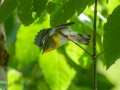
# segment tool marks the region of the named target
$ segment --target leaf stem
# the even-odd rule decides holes
[[[99,57],[100,55],[104,53],[105,52],[102,52],[98,54],[98,56],[97,54],[95,58]]]
[[[97,76],[96,63],[96,24],[97,10],[97,0],[95,0],[94,13],[94,18],[93,31],[93,54],[92,58],[94,66],[94,90],[97,90]]]

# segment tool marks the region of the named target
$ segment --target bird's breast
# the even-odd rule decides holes
[[[58,32],[56,35],[55,33],[52,37],[54,44],[55,45],[54,48],[57,48],[62,45],[61,44],[60,42]]]

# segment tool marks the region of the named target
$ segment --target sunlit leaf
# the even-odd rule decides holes
[[[73,56],[72,54],[71,56],[70,55],[71,54],[73,53],[71,51],[72,50],[68,48],[73,45],[71,45],[71,42],[58,48],[57,50],[60,54],[64,55],[65,59],[66,57],[67,64],[70,64],[68,65],[76,71],[79,71],[81,67],[80,66],[78,61],[78,57],[80,56],[75,55],[76,52],[74,54],[75,56],[75,60],[73,57],[71,58],[72,55]],[[71,52],[71,53],[68,53],[70,52]]]
[[[23,67],[23,65],[27,65],[26,64],[37,59],[39,52],[39,47],[37,47],[34,43],[34,39],[38,32],[42,29],[46,27],[49,27],[49,21],[48,16],[46,16],[42,18],[46,18],[46,21],[40,25],[39,23],[35,23],[31,25],[28,27],[26,27],[22,25],[21,26],[19,30],[17,35],[16,48],[16,52],[15,57],[20,61],[18,62],[22,64],[18,64],[21,65],[17,67]]]
[[[78,57],[77,58],[76,60],[78,60],[80,66],[84,68],[89,68],[91,65],[92,61],[90,56],[83,50],[79,47],[74,44],[70,47],[69,46],[70,50],[67,52],[71,55],[68,55],[73,58],[72,55],[72,53],[74,52],[78,55],[74,55]],[[72,30],[73,30],[80,34],[87,34],[92,36],[91,32],[92,34],[92,32],[91,28],[88,26],[87,25],[88,22],[91,26],[91,22],[83,21],[84,20],[84,17],[82,17],[83,20],[79,20],[77,16],[75,16],[71,19],[76,21],[76,23],[75,24],[71,26]],[[91,54],[92,54],[92,44],[91,46],[92,42],[92,38],[90,41],[90,44],[88,45],[84,45],[78,42],[77,43],[81,45],[83,47]],[[73,52],[71,52],[72,51],[73,49]],[[75,48],[72,48],[73,47]]]
[[[67,90],[68,86],[69,86],[71,81],[73,78],[75,74],[74,70],[71,69],[66,62],[66,60],[63,55],[60,54],[55,50],[47,53],[42,54],[44,55],[40,55],[40,60],[39,58],[40,62],[40,66],[42,69],[44,76],[45,79],[49,86],[50,86],[51,90]]]
[[[8,85],[12,84],[19,80],[19,79],[22,75],[22,73],[17,71],[14,69],[10,69],[8,72]]]
[[[104,41],[103,42],[105,54],[104,53],[106,63],[107,69],[113,64],[114,64],[117,59],[120,58],[120,30],[119,32],[120,28],[120,11],[119,13],[120,9],[120,6],[118,6],[108,18],[108,20],[106,24],[104,25],[104,29],[105,33],[104,36]]]
[[[3,0],[5,1],[1,4],[3,5],[0,5],[0,23],[2,23],[10,16],[13,11],[17,6],[18,2],[18,0]]]
[[[16,57],[19,61],[20,59],[20,62],[27,63],[36,59],[38,55],[39,51],[39,50],[34,44],[34,39],[35,35],[39,30],[39,25],[32,25],[28,27],[24,27],[23,24],[20,28],[20,29],[17,36],[16,49]]]

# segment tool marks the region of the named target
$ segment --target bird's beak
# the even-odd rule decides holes
[[[42,54],[50,51],[54,49],[50,48],[48,49],[43,49]]]
[[[42,52],[43,55],[44,51],[44,49]]]

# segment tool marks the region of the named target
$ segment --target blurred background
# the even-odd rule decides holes
[[[17,15],[16,11],[14,11],[12,15],[8,18],[4,24],[5,25],[6,37],[6,48],[9,54],[10,54],[10,58],[8,64],[7,77],[8,75],[8,90],[93,90],[93,63],[91,57],[87,55],[84,51],[73,43],[72,42],[68,42],[68,43],[62,46],[57,49],[47,53],[41,54],[42,50],[42,49],[34,45],[34,41],[35,35],[42,29],[51,27],[50,26],[50,16],[47,12],[47,9],[34,23],[29,26],[25,26],[21,24]],[[98,90],[120,90],[120,80],[119,78],[120,74],[119,70],[120,66],[120,60],[119,60],[107,70],[105,66],[104,56],[102,53],[102,55],[98,57],[97,64],[97,70],[98,86]],[[104,24],[107,20],[108,15],[112,14],[113,9],[119,5],[119,0],[109,0],[109,4],[106,4],[106,0],[100,0],[98,4],[97,21],[97,53],[104,51],[102,42],[104,31],[103,32]],[[88,34],[92,35],[93,23],[93,7],[95,6],[90,6],[85,9],[83,13],[79,16],[78,17],[76,13],[69,21],[70,22],[74,20],[75,24],[71,26],[71,29],[78,33],[81,33]],[[85,49],[91,53],[92,53],[92,40],[91,40],[90,44],[91,45],[87,46],[81,44]]]

